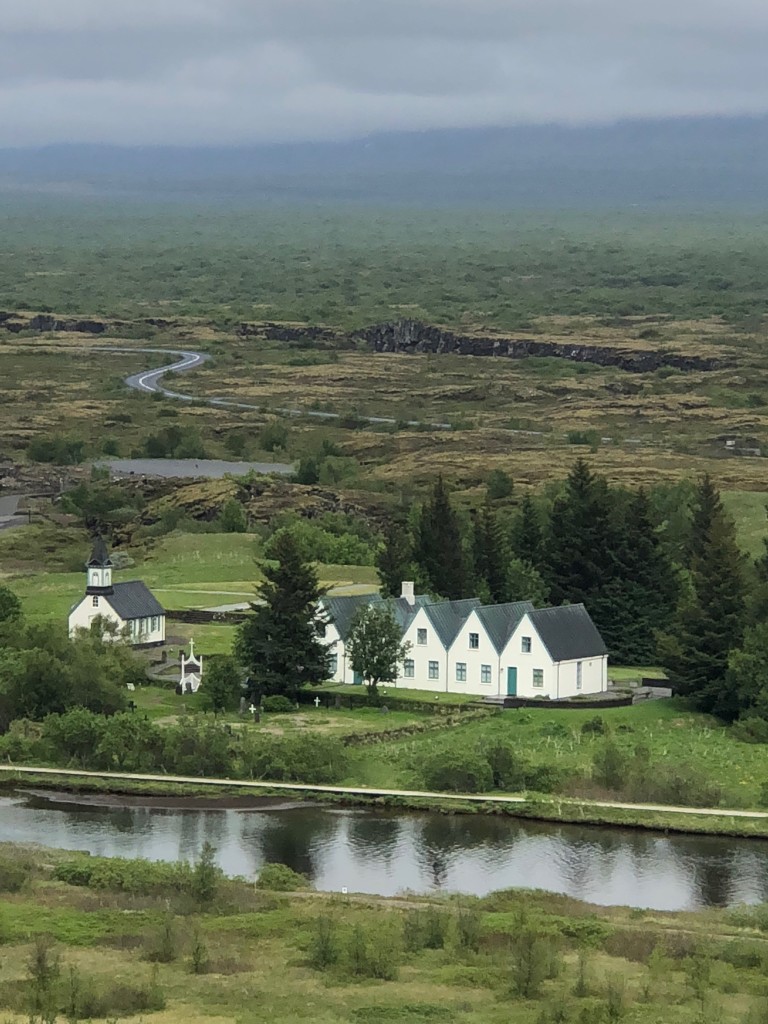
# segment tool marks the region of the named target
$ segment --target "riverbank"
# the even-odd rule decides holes
[[[258,809],[269,802],[289,800],[292,807],[305,801],[346,807],[379,808],[469,815],[482,814],[513,817],[536,821],[624,828],[670,833],[768,839],[768,811],[666,807],[570,799],[532,794],[454,794],[265,782],[252,780],[197,779],[181,776],[151,776],[126,773],[99,773],[70,769],[0,766],[0,788],[10,790],[25,787],[76,795],[112,795],[129,805],[130,801],[141,799],[153,806],[155,801],[176,801],[175,806],[204,804],[221,809],[235,807]]]
[[[431,1020],[459,1024],[523,1024],[630,1019],[638,1024],[691,1024],[716,1007],[721,1024],[741,1024],[762,1007],[768,952],[763,908],[664,913],[596,906],[554,894],[520,890],[496,892],[482,898],[404,894],[393,898],[313,892],[301,876],[275,865],[264,868],[256,885],[250,879],[227,879],[214,869],[128,860],[110,860],[26,846],[0,844],[0,917],[3,922],[3,970],[0,999],[4,1019],[20,1023],[44,1003],[50,1019],[57,1014],[72,1020],[136,1017],[172,1024],[238,1020],[324,1024],[418,1024]]]

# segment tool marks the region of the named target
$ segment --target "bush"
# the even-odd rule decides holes
[[[485,792],[493,788],[493,773],[487,758],[476,752],[469,750],[450,749],[441,750],[427,756],[422,763],[422,776],[425,787],[430,790],[473,793]]]
[[[732,734],[739,740],[743,742],[763,744],[768,743],[768,720],[752,713],[738,719],[734,724],[732,728]]]
[[[45,436],[34,439],[27,448],[27,456],[32,461],[60,465],[74,465],[83,462],[85,442],[60,436],[52,437]]]
[[[256,884],[256,888],[273,891],[295,891],[309,888],[308,879],[303,875],[295,871],[286,865],[279,863],[266,863],[260,870]]]
[[[581,730],[582,735],[604,735],[607,731],[606,723],[601,715],[597,715],[583,723]]]
[[[295,703],[283,695],[271,695],[263,699],[262,704],[262,711],[270,713],[291,713],[296,712],[297,708]]]
[[[0,892],[17,893],[22,889],[32,874],[33,864],[23,856],[17,856],[12,859],[4,857],[0,859]]]
[[[339,782],[348,771],[349,755],[341,740],[335,737],[320,735],[308,735],[285,737],[268,736],[263,733],[255,736],[249,736],[243,743],[240,753],[243,771],[252,778],[262,778],[277,781],[287,781],[317,784]]]

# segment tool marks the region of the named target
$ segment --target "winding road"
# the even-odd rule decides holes
[[[125,378],[125,384],[132,389],[149,393],[161,394],[166,397],[189,402],[201,402],[212,406],[260,411],[264,411],[264,405],[244,402],[222,397],[207,398],[169,389],[163,386],[162,379],[169,372],[182,373],[198,368],[211,358],[208,354],[194,351],[146,348],[121,348],[96,346],[88,351],[161,354],[177,357],[176,361],[152,370],[142,371]],[[424,424],[418,420],[401,421],[392,417],[358,416],[361,421],[381,425],[396,425],[401,422],[408,426],[425,425],[433,429],[448,430],[452,429],[451,423],[441,422]],[[341,414],[323,411],[290,407],[273,410],[282,415],[297,417],[308,417],[324,420],[336,420],[341,418]]]

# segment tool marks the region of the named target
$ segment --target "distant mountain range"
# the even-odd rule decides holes
[[[349,141],[232,147],[135,147],[59,145],[36,149],[0,149],[0,193],[52,193],[214,201],[287,201],[440,204],[499,204],[538,207],[673,203],[762,205],[768,202],[768,117],[758,118],[709,118],[627,122],[598,127],[548,126],[385,134]]]

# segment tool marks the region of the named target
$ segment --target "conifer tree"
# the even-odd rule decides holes
[[[384,545],[376,555],[376,566],[380,584],[380,591],[383,597],[400,597],[402,581],[413,579],[412,549],[413,545],[408,523],[393,517],[387,524],[384,535]]]
[[[729,652],[739,647],[744,630],[745,606],[744,561],[736,541],[735,524],[722,505],[719,493],[709,476],[705,475],[698,486],[695,498],[690,554],[691,595],[681,609],[674,634],[666,645],[665,662],[676,690],[688,696],[697,708],[731,721],[738,715],[738,689],[726,681]]]
[[[579,459],[575,464],[566,482],[565,493],[556,500],[552,509],[547,547],[547,565],[545,576],[551,588],[551,599],[554,604],[584,602],[600,629],[607,618],[602,598],[604,589],[614,576],[616,540],[611,512],[611,496],[605,480],[591,472],[585,460]]]
[[[522,500],[516,517],[513,523],[511,534],[511,544],[514,554],[522,561],[528,563],[540,572],[545,562],[544,553],[544,539],[540,514],[530,494],[526,494]]]
[[[473,527],[473,548],[475,581],[478,587],[485,591],[483,595],[491,603],[502,603],[508,600],[509,584],[507,569],[510,555],[502,527],[488,500],[486,501],[475,516]]]
[[[451,504],[449,494],[442,477],[439,476],[428,499],[421,508],[415,533],[414,554],[415,560],[433,592],[447,599],[458,599],[470,596],[471,586],[471,575],[464,549],[460,522]]]
[[[616,525],[615,531],[616,540],[614,578],[605,587],[601,600],[604,611],[603,636],[613,656],[621,663],[639,665],[653,663],[657,655],[657,638],[659,633],[667,629],[674,613],[679,590],[677,573],[662,547],[652,519],[649,501],[646,492],[641,489],[625,503],[615,503]]]
[[[236,645],[237,656],[249,669],[252,679],[265,695],[282,694],[294,699],[303,685],[320,683],[328,677],[330,668],[330,653],[321,638],[325,630],[325,623],[317,603],[325,591],[320,587],[315,566],[303,561],[295,539],[290,531],[284,531],[276,539],[272,551],[278,565],[266,561],[262,567],[264,580],[257,589],[258,601],[251,605],[252,611],[239,629]]]

